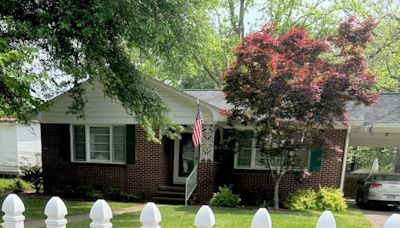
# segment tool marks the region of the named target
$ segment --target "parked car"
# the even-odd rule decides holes
[[[372,174],[367,177],[365,181],[359,181],[358,183],[357,196],[356,200],[357,204],[361,209],[373,204],[376,205],[383,205],[387,206],[391,205],[400,206],[400,174]]]

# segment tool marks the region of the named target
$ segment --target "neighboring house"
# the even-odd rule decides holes
[[[257,152],[250,134],[235,143],[243,143],[237,153],[225,155],[217,148],[224,138],[235,135],[235,130],[243,130],[243,127],[230,127],[221,111],[231,108],[226,103],[222,92],[215,90],[190,90],[180,91],[155,80],[149,80],[149,83],[171,109],[171,116],[176,123],[184,125],[187,131],[183,133],[181,140],[171,140],[164,137],[161,145],[146,141],[144,132],[137,123],[134,117],[128,115],[119,102],[111,99],[104,95],[102,85],[96,81],[91,84],[85,83],[87,104],[85,107],[86,119],[78,119],[74,116],[65,114],[72,100],[65,93],[53,99],[50,110],[39,114],[38,119],[41,124],[42,142],[42,152],[45,192],[58,187],[85,185],[91,185],[98,189],[117,188],[125,192],[135,194],[146,200],[182,200],[185,190],[185,182],[189,191],[195,185],[195,201],[202,203],[207,202],[220,185],[233,185],[234,191],[239,193],[245,203],[261,203],[269,197],[274,189],[270,174],[260,162],[260,156]],[[310,169],[312,174],[308,180],[300,182],[298,170],[287,174],[281,182],[281,192],[283,199],[292,191],[299,188],[327,186],[342,188],[345,168],[345,157],[349,146],[371,142],[370,138],[379,134],[365,134],[367,130],[365,114],[376,107],[366,108],[348,106],[356,116],[355,121],[351,121],[349,127],[342,126],[325,132],[335,145],[343,149],[344,153],[335,155],[330,151],[312,150],[304,156],[305,164]],[[196,99],[200,99],[200,105],[204,120],[202,146],[194,151],[191,142],[191,132],[197,111]],[[376,125],[375,130],[386,132],[386,127],[400,133],[400,128]],[[378,101],[376,108],[387,98],[384,94]],[[396,95],[397,104],[400,104],[400,97]],[[377,142],[382,138],[380,133]],[[399,110],[394,111],[399,114]]]
[[[40,125],[33,123],[29,125],[25,125],[20,123],[14,118],[0,117],[0,174],[4,174],[15,175],[19,173],[19,168],[21,164],[31,163],[35,164],[41,162],[41,156]]]

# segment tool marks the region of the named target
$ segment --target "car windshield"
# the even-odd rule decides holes
[[[400,181],[400,175],[374,175],[372,178],[373,180],[378,181]]]

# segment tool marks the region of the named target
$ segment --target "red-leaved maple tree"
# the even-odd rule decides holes
[[[278,208],[279,183],[285,174],[300,166],[305,153],[318,145],[337,153],[342,153],[341,148],[336,147],[321,133],[322,129],[332,128],[338,123],[347,124],[348,119],[345,107],[347,103],[351,101],[368,105],[374,102],[379,93],[373,91],[376,76],[367,69],[366,63],[363,52],[371,38],[373,29],[377,24],[371,16],[361,20],[351,17],[340,23],[338,32],[325,39],[315,39],[308,36],[304,28],[293,28],[276,38],[273,33],[273,26],[267,25],[261,30],[245,37],[235,52],[236,60],[225,74],[225,85],[223,89],[226,95],[227,102],[234,106],[229,115],[233,123],[251,126],[257,137],[257,146],[265,158],[263,162],[271,174],[274,182],[274,207]]]

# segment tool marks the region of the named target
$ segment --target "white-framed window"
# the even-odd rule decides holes
[[[71,125],[70,131],[71,133],[71,160],[74,162],[105,163],[126,164],[126,129],[125,125]]]
[[[236,140],[236,150],[234,162],[234,169],[266,169],[266,155],[262,153],[258,147],[257,149],[257,141],[254,131],[247,130],[245,131],[241,131],[239,135]],[[299,155],[298,158],[301,161],[298,161],[299,167],[297,168],[303,168],[309,164],[310,157],[311,151],[306,151],[303,155]],[[278,156],[273,159],[275,159],[274,164],[280,164],[279,160],[283,158]]]

